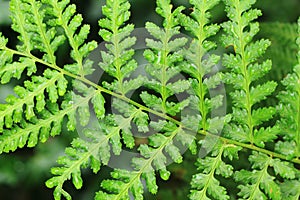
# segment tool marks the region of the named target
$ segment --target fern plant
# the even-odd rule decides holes
[[[12,29],[18,33],[18,44],[15,48],[9,47],[7,38],[0,33],[0,76],[2,85],[9,83],[13,79],[28,78],[14,88],[15,95],[6,96],[6,103],[0,105],[0,153],[8,153],[24,147],[35,147],[39,142],[44,143],[51,137],[61,134],[65,127],[70,132],[80,131],[84,134],[74,138],[69,147],[65,148],[65,155],[59,157],[56,166],[51,169],[52,178],[46,181],[46,186],[53,189],[54,199],[73,199],[63,185],[70,180],[77,190],[83,187],[82,170],[89,167],[94,173],[101,173],[102,166],[110,166],[113,157],[122,158],[127,151],[133,154],[126,166],[115,167],[110,174],[110,178],[101,181],[99,191],[95,193],[95,199],[144,199],[144,194],[148,192],[154,195],[160,190],[156,179],[168,180],[173,172],[167,167],[172,162],[178,164],[185,162],[187,148],[192,155],[192,160],[197,167],[197,172],[191,177],[189,199],[300,199],[300,128],[299,104],[300,92],[299,84],[300,72],[300,18],[298,22],[298,62],[293,71],[282,82],[286,89],[278,95],[278,106],[262,107],[263,103],[274,91],[279,83],[272,81],[264,81],[272,66],[272,61],[260,59],[272,42],[266,39],[254,40],[259,30],[259,23],[255,20],[263,14],[260,10],[252,8],[256,0],[224,0],[228,21],[218,24],[211,23],[211,12],[216,6],[221,4],[220,0],[190,0],[191,11],[187,11],[184,6],[173,7],[170,0],[156,0],[156,11],[163,21],[161,25],[148,21],[145,25],[150,37],[145,40],[147,48],[143,54],[148,63],[145,67],[145,75],[134,76],[138,68],[134,48],[137,38],[132,35],[135,25],[127,23],[131,16],[129,0],[107,0],[102,9],[104,17],[99,20],[99,36],[105,43],[105,50],[100,50],[101,62],[95,64],[110,77],[98,84],[87,78],[95,73],[93,62],[88,56],[98,45],[96,41],[88,41],[90,26],[82,23],[84,18],[77,13],[75,5],[68,0],[10,0],[10,7],[12,22]],[[217,115],[213,112],[226,104],[226,94],[213,95],[212,91],[221,86],[223,82],[233,86],[233,91],[229,95],[232,101],[230,111],[224,115]],[[60,55],[56,52],[64,45],[69,45],[71,62],[60,66],[57,61]],[[215,40],[220,35],[224,47],[230,51],[220,56],[214,49],[222,46]],[[222,72],[217,72],[216,67],[220,62],[227,68]],[[246,166],[238,166],[239,159],[246,159]],[[228,181],[238,189],[231,192]],[[187,31],[188,37],[181,34],[182,30]],[[97,117],[96,124],[92,117],[93,113]],[[147,137],[140,141],[139,136]],[[179,94],[185,97],[179,99]]]

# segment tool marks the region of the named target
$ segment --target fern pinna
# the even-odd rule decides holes
[[[300,62],[300,18],[298,22],[298,62],[293,71],[281,82],[287,89],[279,93],[278,98],[280,102],[277,107],[262,107],[264,100],[273,93],[277,85],[274,81],[263,82],[263,78],[270,70],[272,65],[271,60],[261,61],[261,57],[270,45],[270,41],[265,39],[254,41],[254,36],[259,32],[259,23],[254,21],[262,14],[260,10],[251,8],[256,0],[224,0],[226,12],[229,20],[219,25],[211,23],[211,12],[216,6],[221,4],[220,0],[189,0],[192,10],[188,11],[182,6],[174,7],[169,0],[156,0],[156,12],[163,20],[162,26],[149,21],[145,25],[150,37],[145,40],[147,48],[143,54],[148,63],[145,67],[145,75],[134,76],[138,68],[134,48],[137,38],[132,35],[135,25],[127,23],[131,16],[129,0],[107,0],[102,9],[104,17],[99,20],[99,35],[105,44],[105,50],[100,50],[101,61],[98,65],[110,78],[98,84],[89,80],[88,76],[95,73],[94,62],[87,57],[98,45],[96,41],[87,41],[91,26],[82,23],[84,18],[76,12],[76,6],[68,0],[11,0],[10,5],[13,30],[17,32],[19,42],[15,49],[10,48],[6,38],[0,33],[0,72],[1,84],[7,84],[14,78],[19,79],[23,76],[28,76],[27,80],[14,88],[15,95],[8,95],[5,103],[0,105],[0,153],[7,153],[23,147],[34,147],[40,142],[45,143],[49,137],[61,134],[64,126],[71,132],[80,131],[85,135],[77,136],[65,150],[65,155],[58,158],[58,166],[51,168],[52,177],[46,182],[46,186],[54,189],[54,199],[72,199],[71,195],[63,188],[66,181],[71,180],[76,189],[83,188],[82,169],[89,168],[95,173],[101,173],[101,166],[109,166],[113,156],[122,157],[124,152],[129,151],[134,155],[129,161],[130,167],[119,166],[111,171],[111,178],[102,181],[99,190],[95,195],[95,199],[144,199],[144,193],[158,194],[157,177],[167,181],[173,172],[166,166],[172,162],[179,164],[184,162],[185,149],[189,149],[198,171],[190,179],[190,193],[186,198],[193,199],[300,199],[300,174],[298,169],[300,162],[299,70]],[[222,86],[222,81],[233,86],[233,91],[229,94],[232,101],[231,112],[226,115],[216,115],[215,110],[225,106],[226,95],[212,92]],[[70,62],[60,67],[57,61],[59,55],[56,51],[66,44],[70,47]],[[213,51],[219,44],[213,40],[221,34],[221,43],[232,52],[219,55]],[[236,165],[239,158],[247,160],[248,167]],[[226,68],[221,74],[216,66],[221,62]],[[230,191],[230,187],[227,181],[234,185],[236,194]],[[179,34],[184,29],[189,36]],[[97,119],[95,123],[92,117],[93,112]],[[137,142],[140,136],[147,138]],[[131,98],[133,91],[136,96]]]

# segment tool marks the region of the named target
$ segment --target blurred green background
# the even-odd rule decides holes
[[[33,149],[21,149],[13,153],[0,155],[0,200],[32,200],[39,199],[48,200],[53,199],[52,190],[46,188],[44,183],[50,176],[50,168],[55,165],[55,162],[58,156],[63,154],[65,148],[76,134],[64,131],[61,135],[48,141],[44,144],[39,145]],[[295,56],[296,48],[294,42],[296,35],[296,27],[295,23],[300,14],[300,0],[258,0],[255,6],[263,10],[263,16],[259,20],[261,23],[261,32],[257,37],[265,37],[271,39],[273,45],[267,52],[266,57],[271,58],[273,62],[274,66],[267,78],[279,81],[291,70],[296,61]],[[157,197],[146,193],[146,199],[160,199],[185,200],[189,191],[189,182],[196,168],[193,164],[196,158],[187,153],[185,156],[185,162],[181,165],[171,165],[170,169],[173,173],[170,180],[166,182],[158,180],[160,188]],[[72,193],[73,199],[78,200],[88,200],[93,199],[95,191],[98,191],[101,180],[107,177],[111,169],[107,168],[102,168],[101,172],[95,175],[89,170],[83,170],[84,187],[77,192],[70,183],[66,184],[65,188]],[[102,17],[101,11],[101,7],[106,2],[102,0],[89,0],[81,1],[77,0],[71,2],[77,5],[78,12],[83,14],[86,23],[88,23],[92,26],[90,38],[95,40],[101,43],[101,38],[97,35],[98,31],[97,20]],[[155,12],[155,0],[131,0],[132,8],[132,13],[131,22],[135,24],[137,28],[143,27],[146,21],[152,21],[161,24],[161,19]],[[0,30],[5,36],[9,38],[9,45],[13,46],[17,43],[16,39],[17,35],[10,27],[9,8],[9,1],[0,1]],[[6,96],[13,93],[13,87],[20,82],[15,80],[9,84],[0,86],[0,103],[3,103]],[[222,3],[213,10],[213,22],[221,22],[227,20],[224,11],[224,5]],[[173,5],[183,5],[187,8],[191,8],[187,0],[174,0]],[[238,167],[246,166],[247,163],[242,156]],[[233,192],[236,191],[234,183],[229,183]],[[268,102],[271,104],[277,103],[275,97]],[[69,60],[59,60],[61,65]],[[67,54],[60,57],[68,59]],[[60,54],[66,54],[62,50]],[[237,198],[233,196],[232,199]]]

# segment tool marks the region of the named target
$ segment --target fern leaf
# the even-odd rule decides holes
[[[136,38],[130,36],[130,35],[134,29],[134,25],[130,24],[124,25],[127,20],[128,22],[130,15],[130,5],[128,1],[124,0],[119,0],[115,1],[107,1],[105,6],[103,6],[102,11],[106,18],[100,19],[99,22],[100,29],[99,34],[107,43],[105,45],[108,51],[101,51],[103,61],[99,63],[99,66],[106,72],[116,79],[111,83],[104,82],[105,87],[120,94],[125,95],[130,91],[139,88],[144,82],[144,77],[140,76],[136,78],[132,78],[130,77],[132,73],[137,67],[137,62],[133,59],[134,51],[135,50],[131,49],[136,42]]]
[[[226,164],[222,159],[222,157],[226,157],[231,160],[234,158],[238,159],[238,153],[241,149],[241,147],[229,144],[225,144],[220,141],[215,145],[215,137],[210,136],[208,139],[201,141],[202,147],[209,150],[211,149],[211,146],[213,146],[211,156],[207,156],[204,158],[198,158],[196,165],[198,166],[199,173],[193,175],[191,183],[192,188],[190,196],[190,199],[194,200],[199,199],[229,199],[228,195],[225,188],[223,187],[215,176],[216,175],[220,175],[226,178],[232,177],[233,173],[233,168],[230,164]]]
[[[97,47],[97,43],[95,41],[85,42],[90,31],[90,25],[82,25],[83,18],[80,14],[76,14],[76,7],[74,4],[70,4],[70,0],[64,0],[60,1],[56,0],[45,0],[44,3],[49,6],[47,13],[51,14],[53,17],[50,22],[51,26],[60,27],[63,29],[66,36],[72,49],[70,55],[74,59],[75,63],[69,65],[65,65],[65,69],[70,72],[77,75],[83,76],[91,74],[93,71],[92,67],[91,62],[88,58],[83,64],[83,59],[92,51]]]
[[[81,169],[89,167],[96,173],[100,170],[100,165],[107,165],[109,161],[111,153],[110,152],[111,147],[115,155],[119,155],[122,149],[121,138],[120,134],[123,132],[123,135],[127,133],[130,127],[128,127],[131,121],[138,115],[140,111],[137,108],[129,117],[125,118],[118,116],[113,116],[109,115],[104,118],[102,123],[100,129],[85,129],[85,136],[91,140],[87,141],[79,138],[74,139],[72,143],[72,147],[66,148],[66,156],[59,158],[57,162],[63,166],[52,168],[52,174],[56,175],[50,179],[46,182],[47,187],[51,188],[55,187],[54,195],[56,199],[61,199],[61,194],[67,198],[68,195],[66,191],[63,190],[63,186],[64,182],[72,178],[72,181],[76,189],[81,189],[83,182],[81,178]],[[126,144],[131,148],[133,139],[126,137],[125,144]]]
[[[235,53],[233,54],[225,55],[224,64],[232,72],[225,74],[224,79],[227,83],[236,84],[235,91],[231,93],[231,95],[235,108],[234,107],[233,118],[239,124],[239,128],[235,126],[229,125],[232,128],[226,128],[229,132],[226,131],[227,135],[244,142],[246,141],[259,146],[264,146],[264,142],[273,141],[278,133],[276,128],[271,128],[267,135],[266,132],[258,134],[256,127],[264,121],[269,121],[275,113],[274,108],[260,108],[255,110],[254,106],[273,93],[278,83],[270,81],[260,85],[255,85],[254,81],[266,74],[270,69],[271,65],[271,61],[267,60],[261,64],[257,63],[258,58],[262,56],[270,45],[270,41],[263,39],[254,42],[250,42],[259,30],[258,22],[252,22],[261,15],[261,11],[256,9],[250,9],[251,5],[255,3],[255,1],[225,0],[227,15],[231,21],[226,22],[221,25],[226,33],[222,40],[225,46],[233,46]],[[262,119],[257,116],[262,110],[266,111],[266,118]],[[243,130],[244,137],[237,136],[241,133],[233,133],[239,129],[244,129]],[[250,30],[245,30],[247,26]],[[262,75],[255,77],[259,73]]]
[[[14,138],[5,140],[8,134],[9,135],[16,131],[18,127],[17,123],[29,121],[36,116],[37,113],[42,112],[45,108],[46,103],[45,92],[49,95],[49,102],[56,103],[59,97],[65,94],[67,85],[67,81],[62,74],[55,71],[47,70],[44,72],[44,76],[33,76],[31,81],[25,81],[24,83],[25,87],[16,86],[14,90],[18,97],[11,95],[6,98],[6,104],[1,104],[1,108],[0,111],[1,115],[0,120],[0,127],[1,133],[4,129],[16,128],[12,130],[6,130],[7,134],[6,134],[0,136],[5,138],[1,149],[5,148],[6,153],[10,150],[15,150],[17,146],[22,147],[24,146],[27,140],[26,139],[31,131],[20,131],[25,135],[18,146],[18,142],[10,148],[8,144],[12,143],[12,141],[18,141]],[[17,133],[14,137],[18,138],[22,138],[22,134]],[[23,128],[27,127],[25,124]],[[51,124],[52,120],[49,125]]]
[[[8,47],[8,41],[0,32],[0,76],[1,84],[8,84],[12,78],[20,79],[27,71],[28,79],[14,88],[15,95],[9,95],[4,104],[0,104],[0,153],[14,151],[19,148],[36,146],[38,142],[46,142],[50,136],[55,136],[61,133],[65,123],[68,131],[74,132],[80,125],[83,138],[76,137],[57,161],[58,165],[51,169],[52,177],[46,182],[46,186],[54,189],[54,200],[73,199],[65,187],[66,182],[70,180],[76,189],[84,187],[82,169],[90,168],[94,173],[98,173],[102,166],[109,165],[112,156],[121,156],[128,149],[136,154],[131,161],[131,168],[114,168],[109,179],[101,182],[100,191],[96,193],[95,199],[144,199],[145,188],[152,194],[157,194],[158,190],[157,177],[168,181],[172,170],[167,166],[169,162],[179,164],[183,162],[185,150],[189,148],[194,157],[201,147],[200,154],[205,156],[197,159],[196,163],[198,170],[191,178],[189,199],[230,199],[232,194],[223,183],[234,179],[239,190],[237,196],[243,199],[299,199],[299,172],[296,165],[299,161],[300,143],[299,125],[300,91],[299,87],[300,67],[300,18],[298,22],[299,29],[297,34],[298,62],[293,71],[282,82],[286,89],[278,95],[280,102],[278,108],[261,106],[278,86],[276,82],[263,80],[271,70],[272,61],[261,59],[270,45],[270,41],[265,39],[253,40],[259,30],[259,23],[254,21],[262,14],[260,10],[251,8],[256,0],[224,0],[229,21],[219,25],[210,23],[211,11],[221,0],[189,0],[192,7],[189,15],[183,14],[184,6],[173,7],[170,0],[156,0],[157,6],[156,11],[163,19],[162,27],[152,22],[147,22],[145,26],[150,35],[145,41],[147,48],[144,52],[144,58],[149,62],[145,68],[146,76],[133,76],[137,66],[134,48],[137,39],[133,35],[134,25],[128,23],[131,14],[129,10],[131,5],[128,0],[107,0],[106,5],[102,7],[104,18],[99,20],[99,35],[105,42],[105,50],[100,51],[101,61],[98,66],[104,71],[108,78],[100,84],[87,80],[87,75],[93,74],[93,62],[86,57],[96,48],[97,42],[87,40],[91,27],[83,22],[83,17],[77,13],[75,4],[71,4],[70,0],[11,0],[10,5],[13,30],[18,33],[19,42],[15,50]],[[225,95],[210,95],[220,87],[222,79],[228,84],[233,85],[231,114],[224,116],[216,116],[214,110],[222,109]],[[217,37],[220,27],[225,31],[222,41],[226,47],[233,46],[233,52],[223,55],[223,63],[228,69],[223,73],[219,73],[216,66],[221,58],[211,52],[218,45],[210,38]],[[56,53],[62,44],[69,44],[72,63],[59,67],[56,62]],[[244,167],[231,161],[248,155],[249,167]],[[281,118],[275,125],[267,126],[277,113],[279,109]],[[182,27],[192,36],[191,41],[180,34]],[[138,134],[148,137],[141,142],[137,139]],[[225,123],[224,137],[219,136]],[[93,122],[91,111],[95,113],[97,119]],[[282,38],[283,42],[289,43],[291,39]],[[38,67],[40,75],[34,75]],[[135,96],[130,98],[135,89]],[[176,98],[180,95],[185,98]]]
[[[173,11],[169,1],[161,0],[163,1],[157,1],[157,13],[164,18],[163,27],[162,29],[153,23],[149,22],[146,23],[146,29],[155,39],[146,38],[146,45],[151,49],[147,49],[144,53],[144,56],[149,63],[146,67],[146,70],[151,77],[152,80],[148,81],[146,85],[148,88],[152,89],[161,95],[160,97],[144,92],[142,93],[141,97],[144,102],[152,108],[163,113],[169,114],[174,117],[181,109],[187,106],[188,100],[178,103],[166,101],[171,96],[186,91],[189,87],[189,82],[182,80],[178,80],[175,82],[170,82],[171,78],[179,74],[179,70],[177,63],[182,61],[182,57],[179,51],[179,49],[185,45],[187,41],[183,36],[175,39],[171,38],[176,36],[180,33],[178,23],[177,16],[183,8],[179,7]]]
[[[253,171],[242,170],[235,173],[235,177],[236,181],[242,182],[244,184],[237,187],[241,190],[238,194],[240,196],[244,199],[268,199],[266,198],[275,199],[282,199],[282,194],[279,185],[274,181],[275,177],[269,172],[269,168],[273,167],[274,172],[284,178],[292,179],[295,178],[295,172],[293,168],[290,163],[284,162],[278,159],[274,159],[264,154],[260,153],[254,151],[252,155],[249,158],[250,163],[251,161]]]
[[[0,55],[1,60],[0,65],[0,70],[1,84],[5,84],[9,82],[10,82],[11,78],[15,78],[20,79],[22,74],[23,73],[26,68],[27,70],[27,75],[30,76],[37,71],[36,66],[36,65],[34,61],[28,58],[22,58],[24,57],[19,58],[19,61],[12,62],[14,53],[13,51],[7,49],[6,47],[8,40],[5,38],[0,34],[1,39],[0,50],[1,48]]]
[[[110,180],[106,180],[101,183],[101,187],[102,187],[104,191],[99,191],[96,195],[95,199],[115,199],[113,200],[122,199],[129,199],[129,195],[132,194],[135,199],[143,199],[143,193],[144,193],[142,184],[141,179],[145,180],[148,189],[150,193],[154,194],[157,192],[158,186],[156,185],[156,181],[155,170],[158,170],[160,175],[163,180],[167,180],[170,176],[170,172],[166,168],[167,157],[166,154],[171,157],[174,162],[179,163],[183,162],[181,157],[179,148],[173,144],[173,140],[180,142],[182,142],[181,138],[184,134],[193,141],[194,140],[192,136],[185,132],[179,127],[173,124],[163,123],[165,128],[166,128],[170,131],[163,134],[158,134],[152,135],[149,139],[149,145],[143,144],[137,149],[141,152],[141,157],[137,157],[133,159],[132,163],[135,171],[130,171],[118,169],[115,169],[113,173],[111,174],[114,179]],[[112,194],[105,192],[106,191],[112,191]],[[159,129],[162,127],[153,125]],[[163,150],[165,150],[165,154]]]
[[[186,60],[185,65],[182,65],[182,70],[191,76],[190,82],[192,91],[191,90],[190,104],[191,108],[198,111],[199,115],[193,117],[193,119],[198,119],[198,121],[193,120],[192,124],[199,124],[198,128],[204,135],[208,132],[212,134],[218,134],[222,129],[224,122],[229,120],[230,117],[219,117],[209,118],[209,115],[212,110],[222,106],[223,96],[221,95],[209,97],[209,93],[221,83],[221,73],[214,73],[214,69],[220,58],[219,56],[213,54],[209,55],[209,52],[217,45],[213,42],[209,41],[209,37],[214,36],[219,30],[220,26],[216,24],[209,24],[210,10],[220,2],[218,0],[208,1],[195,0],[190,2],[193,6],[193,12],[188,16],[181,14],[179,17],[180,22],[185,29],[191,33],[194,38],[187,50],[183,52]],[[219,143],[215,144],[216,138],[208,136],[201,141],[202,147],[208,151],[212,151],[211,155],[197,161],[199,173],[193,175],[191,182],[191,190],[190,199],[229,199],[225,188],[221,186],[219,180],[214,176],[217,174],[229,178],[233,173],[233,167],[222,161],[222,157],[223,153],[231,158],[237,156],[237,153],[241,148]],[[230,153],[226,150],[229,146],[236,148],[235,153]],[[191,119],[191,115],[186,117]],[[188,120],[184,118],[183,121]]]
[[[208,97],[210,91],[217,87],[221,81],[220,73],[214,74],[214,68],[219,61],[220,57],[214,54],[208,55],[209,51],[213,49],[217,45],[213,42],[209,41],[209,37],[216,35],[220,28],[220,26],[216,24],[209,24],[210,10],[220,2],[217,0],[208,2],[204,1],[190,1],[194,8],[192,13],[188,16],[181,14],[179,16],[179,21],[184,28],[191,33],[194,38],[186,51],[182,51],[187,62],[182,66],[182,70],[187,73],[192,77],[191,81],[192,94],[190,106],[197,110],[201,116],[201,121],[198,122],[204,133],[207,131],[217,133],[218,131],[215,126],[217,124],[208,123],[208,121],[213,122],[214,120],[210,120],[208,116],[211,110],[216,109],[222,105],[222,95],[214,97]]]
[[[54,54],[58,47],[64,42],[65,38],[63,35],[57,35],[57,31],[56,31],[55,27],[47,27],[45,21],[46,15],[46,11],[43,7],[43,3],[33,0],[26,0],[22,1],[11,1],[11,12],[20,19],[15,21],[15,25],[12,26],[16,31],[20,33],[20,38],[22,37],[21,41],[24,41],[24,47],[19,50],[25,50],[26,48],[26,53],[30,53],[33,48],[45,53],[44,60],[55,65],[56,59]]]
[[[49,101],[46,101],[46,105],[43,110],[39,113],[39,117],[35,116],[28,121],[23,118],[21,119],[20,124],[14,124],[11,129],[5,129],[0,137],[0,152],[7,152],[16,150],[18,148],[22,148],[27,144],[28,147],[33,147],[37,145],[38,141],[46,142],[49,136],[55,136],[61,133],[62,125],[64,117],[67,116],[70,118],[67,124],[69,130],[74,130],[76,121],[76,118],[73,117],[79,107],[86,104],[91,100],[91,96],[86,97],[80,99],[72,104],[69,103],[72,99],[72,94],[65,95],[65,99],[62,104],[63,109],[61,111],[58,105]],[[38,100],[42,102],[44,100],[40,99]]]
[[[31,81],[24,81],[25,88],[19,86],[15,87],[14,92],[21,98],[18,98],[12,95],[8,96],[6,100],[7,104],[2,104],[1,114],[2,120],[0,121],[6,121],[14,123],[19,123],[22,117],[23,105],[26,105],[25,114],[26,119],[28,120],[35,115],[33,109],[35,105],[38,112],[44,110],[45,101],[45,97],[44,92],[46,91],[49,96],[49,100],[53,103],[57,102],[59,96],[63,96],[65,94],[67,86],[67,81],[62,74],[55,71],[46,70],[43,77],[41,76],[33,76]],[[20,114],[15,115],[13,120],[9,120],[9,118],[13,118],[14,111]],[[10,128],[12,124],[7,122],[6,127]],[[36,100],[36,104],[34,104],[34,99]],[[4,128],[2,126],[0,129]]]
[[[75,80],[73,84],[74,89],[79,93],[75,95],[75,98],[90,97],[92,101],[96,115],[101,121],[101,125],[100,130],[96,130],[98,133],[98,138],[89,133],[87,137],[92,139],[91,142],[79,139],[73,141],[72,146],[63,160],[59,159],[58,163],[64,167],[53,168],[53,173],[55,176],[47,181],[47,187],[55,187],[54,195],[56,199],[60,199],[62,195],[68,198],[68,194],[63,188],[64,182],[72,178],[74,186],[78,189],[82,186],[81,173],[80,169],[90,166],[96,173],[101,164],[107,165],[110,158],[110,145],[114,154],[119,155],[122,150],[122,146],[121,139],[123,139],[125,146],[129,148],[134,148],[134,138],[131,132],[131,122],[135,123],[139,131],[144,132],[148,130],[148,115],[144,113],[139,109],[121,100],[112,98],[112,106],[119,114],[109,115],[105,116],[105,110],[103,106],[105,100],[99,91],[97,93],[92,87],[88,87],[85,83]],[[136,63],[132,58],[133,50],[127,50],[135,43],[135,38],[127,37],[133,29],[133,25],[128,25],[122,28],[121,27],[124,22],[128,20],[129,14],[128,10],[130,6],[127,1],[108,1],[106,6],[103,7],[103,12],[107,16],[99,21],[101,29],[99,33],[108,43],[106,45],[108,52],[101,51],[103,61],[99,66],[117,80],[112,83],[105,83],[106,86],[114,92],[118,92],[124,95],[131,90],[140,86],[135,84],[143,84],[142,76],[132,80],[126,80],[136,67]],[[86,126],[89,122],[90,115],[88,105],[84,105],[78,109],[79,119],[82,126]],[[76,124],[75,113],[69,115],[69,122],[74,122],[68,125],[69,129],[74,128]],[[72,17],[68,13],[73,6],[67,6],[65,11],[67,16]],[[108,10],[110,9],[115,11],[111,14]],[[117,60],[111,61],[114,56]],[[119,9],[122,4],[124,9]],[[61,169],[57,174],[56,169]],[[92,163],[96,163],[95,168]],[[73,20],[77,19],[76,15]],[[74,23],[71,19],[70,23]],[[114,25],[108,25],[110,23]]]
[[[12,0],[14,1],[10,1],[10,8],[12,19],[12,29],[16,31],[20,34],[18,37],[19,41],[20,41],[24,44],[17,46],[17,48],[18,50],[27,52],[29,54],[34,47],[33,43],[31,43],[31,36],[30,32],[27,32],[27,27],[25,26],[26,22],[26,18],[24,15],[24,11],[22,11],[22,3],[21,3],[17,0]]]

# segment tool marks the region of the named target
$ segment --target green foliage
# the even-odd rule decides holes
[[[295,42],[297,35],[297,24],[274,22],[267,23],[261,23],[261,30],[258,36],[261,37],[266,37],[270,39],[272,43],[271,47],[267,51],[264,57],[268,58],[272,58],[273,67],[268,75],[268,79],[279,81],[283,79],[288,73],[292,71],[292,67],[296,64],[297,60],[295,56],[297,52],[297,46]]]
[[[18,33],[18,43],[15,49],[11,48],[7,38],[0,32],[0,78],[2,86],[15,79],[19,80],[13,94],[7,96],[4,103],[0,105],[0,154],[9,153],[25,147],[35,147],[40,142],[44,143],[65,131],[75,133],[71,144],[57,160],[57,165],[51,169],[52,177],[46,181],[46,186],[54,190],[54,200],[73,199],[65,184],[70,180],[76,189],[81,189],[84,184],[83,169],[90,169],[98,175],[117,158],[122,162],[126,153],[131,155],[126,164],[113,168],[110,176],[101,181],[100,187],[93,197],[98,200],[144,199],[147,194],[156,195],[161,187],[159,179],[166,181],[178,175],[169,164],[183,165],[187,162],[195,163],[197,170],[189,172],[191,177],[187,181],[190,186],[188,199],[299,199],[300,195],[300,113],[300,18],[298,23],[297,42],[297,63],[281,83],[286,88],[278,94],[279,104],[265,108],[264,104],[274,92],[278,84],[275,80],[265,80],[272,68],[272,61],[263,57],[271,43],[268,39],[255,39],[259,29],[258,17],[262,15],[261,11],[252,7],[256,0],[224,0],[228,21],[218,24],[211,23],[214,8],[222,3],[218,0],[190,0],[190,11],[183,6],[173,6],[170,0],[156,0],[156,12],[162,19],[162,26],[152,22],[146,22],[145,27],[149,34],[145,41],[147,49],[142,52],[147,63],[144,74],[137,76],[138,64],[134,47],[138,39],[133,35],[134,25],[129,23],[131,6],[128,0],[107,0],[102,9],[103,16],[99,21],[99,35],[106,47],[100,50],[101,61],[97,64],[107,77],[100,84],[88,80],[88,75],[94,75],[93,62],[87,57],[98,45],[96,41],[88,41],[90,26],[82,23],[84,18],[77,13],[75,5],[68,0],[11,0],[10,5],[12,29]],[[221,113],[226,101],[226,95],[216,91],[223,86],[222,82],[232,85],[230,113]],[[59,50],[66,45],[70,47],[68,64],[58,64]],[[222,33],[221,40],[228,52],[220,55],[216,48],[223,48],[215,40]],[[227,68],[220,73],[217,65],[221,62]],[[180,33],[184,29],[189,36]],[[191,158],[187,161],[188,154]]]
[[[191,184],[192,189],[191,192],[190,199],[210,199],[211,196],[215,199],[230,199],[226,191],[226,188],[220,185],[220,181],[218,181],[215,175],[219,175],[229,179],[233,174],[233,167],[230,165],[225,163],[222,159],[228,157],[231,161],[233,158],[238,159],[238,152],[242,148],[231,144],[226,144],[221,142],[215,143],[215,137],[210,137],[201,143],[202,147],[206,149],[210,149],[212,145],[214,146],[211,152],[211,156],[203,158],[198,158],[196,165],[198,166],[198,170],[202,173],[195,174],[192,179]]]
[[[44,71],[44,76],[32,76],[32,81],[25,81],[24,84],[25,87],[17,86],[13,89],[19,98],[10,94],[6,99],[7,104],[1,104],[1,126],[0,128],[3,133],[1,140],[0,151],[9,152],[23,147],[27,144],[28,147],[32,147],[36,145],[38,141],[44,142],[48,139],[49,135],[54,136],[60,134],[63,118],[66,114],[66,112],[60,112],[56,103],[59,97],[65,94],[67,85],[67,81],[61,73],[48,69]],[[35,117],[35,111],[39,113],[40,117]],[[45,98],[45,91],[48,95],[49,100]],[[5,125],[6,129],[3,129]]]
[[[234,54],[224,54],[223,64],[231,71],[223,75],[225,83],[233,84],[235,90],[231,94],[233,105],[232,112],[233,122],[238,122],[236,123],[228,124],[224,133],[229,137],[238,141],[251,143],[263,147],[265,142],[273,141],[277,136],[278,128],[275,126],[266,128],[258,126],[262,124],[262,123],[271,119],[276,112],[274,107],[254,109],[255,105],[265,99],[275,90],[277,83],[273,81],[269,81],[259,85],[254,85],[253,82],[262,77],[271,69],[271,60],[264,61],[262,64],[257,63],[257,59],[263,54],[270,45],[270,41],[263,39],[255,42],[251,42],[256,33],[259,31],[259,27],[258,23],[253,21],[261,15],[261,11],[256,9],[249,9],[255,1],[234,1],[229,0],[225,1],[227,13],[230,21],[223,23],[222,25],[226,34],[223,37],[222,41],[225,46],[233,46],[234,50]],[[248,26],[249,30],[244,29]]]
[[[280,100],[280,104],[278,105],[278,109],[280,113],[281,117],[279,124],[281,128],[281,134],[283,137],[284,141],[279,141],[276,145],[276,150],[283,153],[291,158],[300,156],[300,126],[299,122],[300,116],[299,117],[300,95],[300,89],[299,85],[300,75],[300,32],[300,21],[298,21],[298,34],[297,43],[298,49],[297,60],[297,64],[294,68],[293,73],[287,75],[287,76],[282,82],[286,89],[285,91],[281,91],[278,97]],[[287,145],[288,149],[283,149],[283,145]]]
[[[129,49],[136,43],[136,38],[129,36],[134,29],[134,24],[128,24],[123,26],[125,22],[129,20],[130,14],[129,10],[130,6],[129,2],[125,1],[107,1],[107,5],[103,6],[102,11],[106,18],[100,19],[99,22],[100,29],[99,34],[107,43],[105,45],[108,51],[101,51],[101,54],[103,61],[99,63],[99,66],[106,72],[110,75],[116,79],[111,83],[103,83],[104,86],[109,89],[123,95],[127,94],[129,91],[134,90],[140,87],[143,83],[144,77],[141,76],[137,78],[128,80],[124,80],[125,78],[129,78],[131,74],[137,67],[137,62],[132,58],[135,53],[133,49]]]
[[[193,11],[190,15],[191,17],[181,14],[179,19],[183,27],[192,34],[194,38],[187,50],[183,52],[186,59],[185,65],[182,65],[182,71],[188,73],[191,77],[190,81],[192,90],[191,102],[191,106],[199,111],[201,118],[202,118],[199,127],[204,131],[214,132],[211,129],[215,128],[215,124],[211,125],[208,118],[209,113],[212,109],[216,109],[222,105],[222,95],[209,98],[209,92],[220,84],[221,80],[221,76],[220,73],[213,74],[213,67],[219,62],[220,58],[219,56],[212,54],[207,58],[205,58],[206,54],[211,50],[216,47],[216,43],[208,40],[208,38],[215,35],[220,30],[220,26],[216,24],[208,24],[210,16],[209,10],[213,8],[220,1],[211,1],[207,4],[202,1],[191,1],[194,7]]]

